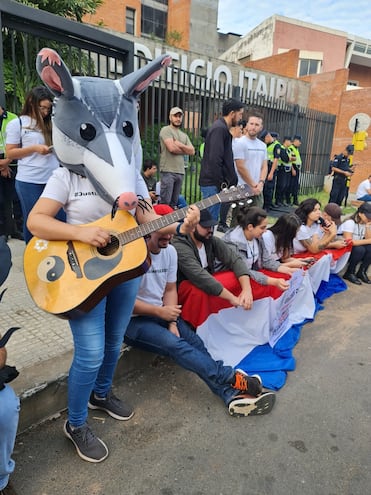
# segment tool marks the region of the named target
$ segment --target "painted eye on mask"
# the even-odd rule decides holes
[[[92,141],[96,136],[96,130],[94,126],[92,124],[88,123],[83,123],[85,124],[81,124],[80,129],[80,137],[86,141]]]
[[[124,121],[122,125],[124,134],[127,136],[125,137],[129,137],[129,138],[133,136],[134,132],[133,126],[131,122],[129,121]]]

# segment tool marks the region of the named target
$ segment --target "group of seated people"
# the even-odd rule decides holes
[[[260,376],[249,376],[242,370],[237,370],[212,356],[196,331],[204,315],[212,311],[213,300],[217,299],[222,305],[247,311],[251,310],[256,299],[273,294],[277,297],[289,288],[289,280],[294,272],[300,270],[314,280],[306,288],[315,292],[321,280],[326,280],[331,272],[338,272],[348,263],[345,277],[352,282],[351,274],[368,284],[367,268],[371,261],[371,207],[362,205],[352,217],[341,224],[341,211],[338,205],[327,204],[322,214],[318,200],[311,198],[303,201],[294,213],[283,214],[270,228],[266,211],[258,207],[248,205],[240,208],[237,218],[238,225],[227,232],[222,238],[213,235],[216,224],[208,210],[201,210],[199,223],[192,232],[173,236],[156,232],[149,236],[147,243],[152,263],[150,269],[142,278],[132,318],[126,332],[125,341],[128,345],[138,347],[173,358],[177,363],[201,377],[213,392],[220,396],[227,406],[231,415],[244,416],[267,413],[272,409],[275,399],[274,392],[268,391],[263,392]],[[162,204],[153,206],[157,213],[162,215],[172,212],[170,207]],[[334,266],[342,260],[341,265]]]

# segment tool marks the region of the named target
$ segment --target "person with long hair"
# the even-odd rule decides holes
[[[299,207],[295,210],[295,214],[300,218],[302,224],[293,242],[294,252],[297,253],[308,251],[312,253],[318,253],[327,248],[338,249],[345,247],[346,243],[342,240],[335,240],[337,233],[337,227],[335,222],[323,221],[321,215],[321,203],[315,198],[308,198],[300,203]]]
[[[301,268],[306,266],[312,262],[314,258],[294,258],[291,256],[293,252],[293,241],[301,225],[301,221],[297,215],[293,213],[288,213],[280,216],[274,224],[263,233],[263,239],[265,247],[272,260],[279,261],[285,266],[292,268]]]
[[[21,203],[24,225],[24,238],[26,243],[31,239],[32,235],[27,228],[26,223],[30,211],[42,193],[47,182],[52,173],[59,165],[56,155],[52,151],[52,123],[51,119],[52,105],[52,97],[46,87],[38,86],[28,92],[19,118],[11,121],[7,126],[6,145],[6,156],[12,160],[18,160],[18,166],[15,184],[16,190]],[[61,220],[65,219],[63,212],[59,212],[57,217]]]
[[[367,275],[367,271],[371,262],[371,204],[364,202],[357,210],[354,214],[341,225],[341,229],[344,239],[352,242],[352,249],[347,269],[343,276],[343,278],[357,285],[362,285],[361,282],[371,285],[371,281]],[[358,271],[356,272],[358,264],[359,266]]]
[[[267,275],[259,270],[264,269],[274,272],[278,272],[291,275],[294,269],[284,265],[276,260],[272,260],[265,247],[262,237],[267,228],[268,223],[267,212],[260,207],[244,205],[240,209],[236,218],[238,226],[230,230],[224,235],[223,240],[235,246],[244,259],[249,270],[249,276],[262,285],[270,285],[275,286],[281,290],[286,290],[289,286],[288,282],[283,278],[277,278]]]

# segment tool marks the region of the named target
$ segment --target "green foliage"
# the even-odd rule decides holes
[[[182,40],[183,34],[178,31],[174,30],[166,33],[165,42],[170,46],[178,47]]]
[[[34,1],[26,0],[17,0],[21,3],[32,7],[41,9],[60,16],[75,20],[78,22],[82,22],[84,15],[89,14],[94,14],[99,6],[103,4],[103,0],[32,0]]]

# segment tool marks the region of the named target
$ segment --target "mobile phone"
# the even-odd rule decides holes
[[[327,223],[324,218],[320,217],[319,216],[318,223],[323,227],[327,227]]]

